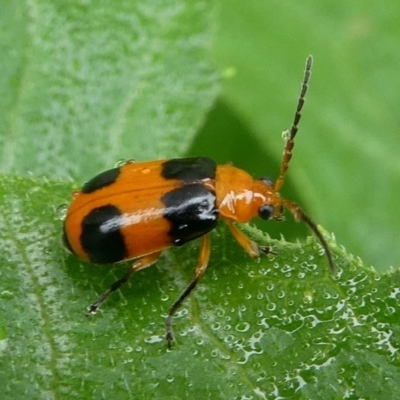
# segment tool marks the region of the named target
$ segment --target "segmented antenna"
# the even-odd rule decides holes
[[[298,130],[298,125],[301,118],[301,112],[304,104],[310,78],[313,60],[311,56],[309,56],[306,61],[305,71],[300,93],[294,118],[293,123],[290,129],[287,133],[287,137],[279,176],[274,186],[275,191],[278,192],[283,185],[286,172],[292,156],[292,150],[294,146],[294,138]],[[325,252],[331,271],[335,272],[335,267],[332,254],[327,242],[316,224],[306,215],[302,209],[294,203],[284,199],[282,199],[284,205],[293,215],[297,221],[304,221],[314,233],[320,242]]]
[[[275,191],[279,191],[282,187],[284,182],[285,175],[289,165],[292,155],[292,150],[294,146],[294,138],[298,130],[298,125],[301,118],[301,112],[304,104],[310,78],[313,60],[312,56],[309,56],[306,61],[305,71],[300,93],[294,118],[291,128],[288,132],[281,165],[280,172],[278,178],[275,183],[274,187]]]
[[[289,210],[297,221],[303,221],[314,233],[320,242],[323,249],[327,258],[331,272],[335,272],[335,265],[333,260],[333,256],[326,240],[319,229],[316,223],[308,216],[304,212],[298,205],[290,201],[283,199],[283,203],[285,207]]]

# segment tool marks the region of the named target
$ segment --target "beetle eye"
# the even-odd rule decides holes
[[[262,177],[258,180],[260,180],[268,186],[273,186],[274,184],[273,180],[271,178],[267,177]]]
[[[259,217],[263,219],[264,220],[268,220],[272,218],[274,211],[274,207],[266,204],[259,207],[258,212]]]

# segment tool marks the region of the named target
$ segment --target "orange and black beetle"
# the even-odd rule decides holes
[[[254,179],[246,172],[231,165],[218,165],[209,158],[201,157],[165,160],[139,163],[129,162],[122,166],[103,172],[85,184],[80,192],[76,193],[65,217],[63,239],[67,248],[83,260],[101,264],[110,264],[129,259],[136,259],[130,269],[88,308],[88,315],[93,314],[107,297],[129,279],[132,274],[153,264],[159,257],[162,251],[172,246],[179,246],[202,236],[201,251],[194,278],[169,311],[166,323],[167,327],[166,339],[169,345],[173,339],[172,330],[172,317],[184,300],[191,292],[206,269],[210,254],[210,241],[208,233],[215,228],[219,219],[223,219],[238,242],[251,257],[259,257],[260,253],[270,253],[270,248],[258,246],[236,227],[235,222],[244,223],[257,216],[263,219],[281,219],[283,208],[288,209],[297,221],[304,221],[316,235],[320,241],[332,270],[334,266],[330,249],[315,223],[295,204],[281,197],[278,192],[282,186],[291,156],[298,125],[311,71],[312,58],[308,57],[305,74],[293,124],[288,134],[279,177],[275,183],[267,179]]]

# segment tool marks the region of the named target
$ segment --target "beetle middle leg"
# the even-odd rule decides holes
[[[146,268],[151,266],[160,256],[161,252],[154,252],[143,257],[135,261],[129,270],[119,279],[112,284],[109,289],[105,292],[93,303],[87,308],[86,317],[95,314],[98,309],[103,302],[107,299],[109,295],[119,289],[123,284],[127,282],[132,274],[138,271]]]
[[[210,253],[210,239],[208,233],[202,237],[202,241],[199,259],[198,264],[195,271],[195,276],[193,279],[179,297],[170,308],[168,314],[166,321],[166,339],[168,343],[168,347],[171,348],[171,344],[173,340],[172,325],[173,316],[197,284],[199,280],[204,273],[207,267],[209,261]]]

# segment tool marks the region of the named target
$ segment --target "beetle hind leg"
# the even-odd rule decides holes
[[[127,282],[132,274],[138,271],[146,268],[152,265],[160,256],[161,252],[156,252],[147,255],[135,261],[129,270],[119,279],[112,284],[109,289],[105,292],[93,303],[87,308],[85,315],[88,316],[95,314],[101,305],[109,296],[111,294],[120,288],[123,284]]]
[[[172,341],[174,340],[172,329],[173,316],[180,307],[184,301],[190,294],[197,284],[199,280],[204,273],[207,267],[209,261],[210,253],[210,239],[208,233],[202,237],[202,241],[199,259],[198,264],[195,271],[195,276],[193,279],[179,297],[173,304],[170,308],[168,314],[166,321],[166,335],[165,337],[168,343],[168,347],[171,348]]]

